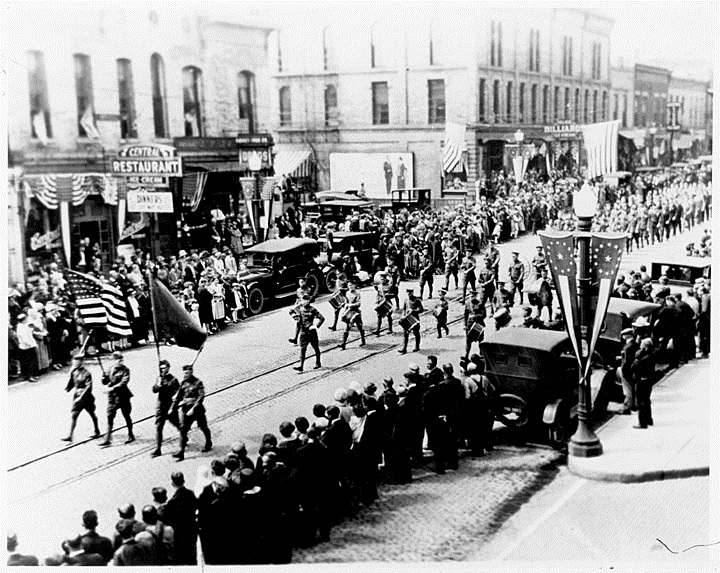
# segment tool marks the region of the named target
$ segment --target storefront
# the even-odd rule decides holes
[[[522,156],[525,160],[525,172],[532,170],[545,177],[552,159],[551,139],[541,128],[510,126],[504,129],[494,126],[492,130],[476,130],[478,166],[487,179],[493,172],[504,171],[510,174],[514,172],[514,159]]]
[[[552,125],[544,127],[544,134],[550,138],[549,147],[549,155],[551,159],[550,163],[552,168],[558,171],[572,173],[577,170],[581,162],[582,140],[582,125],[567,121],[563,121]]]
[[[300,204],[312,200],[312,195],[318,191],[316,163],[315,154],[309,146],[303,145],[282,144],[277,146],[273,161],[273,169],[276,180],[283,192],[283,199],[286,204]]]

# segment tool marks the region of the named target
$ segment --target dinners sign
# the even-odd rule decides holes
[[[173,213],[173,207],[172,192],[140,191],[129,191],[127,197],[127,208],[129,212]]]

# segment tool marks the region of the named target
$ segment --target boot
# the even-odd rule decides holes
[[[343,334],[343,336],[341,346],[341,350],[345,350],[348,337],[348,333],[346,330]]]
[[[365,334],[363,329],[360,329],[361,342],[360,347],[364,347],[366,344],[365,338]]]
[[[393,333],[392,326],[392,322],[391,318],[388,318],[388,333]]]

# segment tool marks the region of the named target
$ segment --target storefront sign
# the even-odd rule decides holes
[[[261,169],[266,169],[271,167],[271,157],[270,148],[250,148],[246,149],[241,149],[239,153],[239,161],[242,168],[249,169],[249,159],[253,152],[257,152],[261,157],[262,165]]]
[[[560,123],[550,126],[544,126],[544,133],[559,139],[577,138],[582,132],[582,126],[578,124],[568,123]]]
[[[156,176],[165,177],[182,177],[181,157],[175,157],[175,148],[167,145],[133,145],[121,148],[117,158],[111,161],[111,172],[116,175],[128,177]]]
[[[153,176],[133,176],[128,178],[128,184],[131,185],[140,186],[169,187],[169,177]]]
[[[140,220],[132,223],[125,228],[120,235],[118,241],[122,241],[122,240],[131,236],[137,233],[148,225],[148,220],[146,216],[142,215]]]
[[[142,212],[165,213],[174,213],[172,192],[138,191],[133,191],[129,190],[127,198],[127,208],[129,212]]]
[[[219,151],[225,151],[233,154],[237,152],[238,146],[235,137],[182,137],[174,139],[174,145],[176,150],[182,152],[196,152]]]
[[[37,233],[31,237],[30,242],[31,250],[36,251],[44,247],[51,248],[59,245],[53,245],[54,242],[60,240],[60,228],[41,235]]]
[[[272,137],[268,134],[245,134],[241,135],[238,135],[235,140],[237,144],[242,147],[248,146],[249,147],[253,147],[272,146],[273,142]]]

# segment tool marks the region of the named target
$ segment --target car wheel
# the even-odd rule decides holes
[[[498,403],[497,418],[506,426],[512,428],[520,428],[526,426],[529,420],[528,406],[525,400],[513,394],[501,394],[498,399]]]
[[[320,286],[320,282],[317,276],[313,273],[309,273],[305,278],[307,291],[311,299],[317,296]]]
[[[251,288],[248,294],[248,309],[251,315],[255,315],[259,314],[262,310],[264,306],[265,301],[265,297],[262,291],[259,287],[256,286]]]
[[[336,269],[332,269],[326,273],[325,278],[325,285],[327,289],[330,293],[335,292],[336,282],[338,278],[338,273]]]

